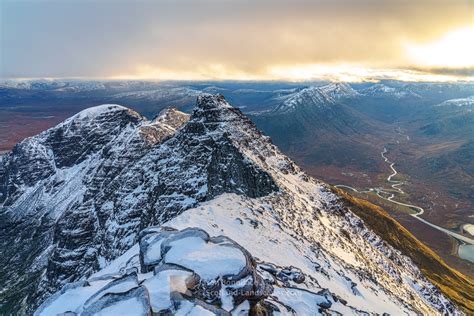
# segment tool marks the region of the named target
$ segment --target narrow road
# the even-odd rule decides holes
[[[381,188],[371,188],[361,191],[349,186],[345,185],[335,185],[335,187],[348,189],[358,193],[365,193],[372,192],[376,194],[381,198],[390,202],[400,205],[408,207],[416,211],[416,213],[410,215],[422,222],[428,225],[453,237],[462,242],[467,244],[474,245],[474,239],[472,239],[444,228],[431,223],[428,221],[420,217],[424,212],[424,210],[422,207],[394,200],[395,196],[395,193],[387,191],[387,189]],[[385,155],[387,153],[387,149],[384,147],[383,152],[382,150],[381,155],[385,162],[390,166],[392,172],[387,178],[387,182],[391,183],[391,188],[397,192],[397,194],[405,194],[405,192],[399,187],[405,183],[404,181],[395,180],[391,179],[396,176],[398,173],[394,166],[395,166],[395,163],[390,161]],[[383,196],[385,195],[389,195],[389,197]]]

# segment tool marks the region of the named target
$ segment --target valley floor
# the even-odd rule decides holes
[[[472,260],[474,248],[471,243],[465,240],[472,241],[472,236],[463,229],[463,216],[456,218],[451,218],[454,208],[460,204],[454,203],[448,198],[443,199],[444,195],[432,190],[430,186],[422,183],[418,183],[406,175],[401,175],[395,170],[388,159],[383,155],[387,153],[382,152],[381,160],[387,163],[387,173],[383,174],[362,172],[357,170],[345,171],[329,166],[305,166],[306,171],[312,176],[321,178],[326,181],[346,190],[352,194],[375,203],[386,210],[421,241],[432,249],[450,265],[469,276],[474,277],[474,265]],[[422,221],[427,220],[432,226]],[[452,208],[446,210],[448,204]],[[418,217],[415,213],[420,213]]]

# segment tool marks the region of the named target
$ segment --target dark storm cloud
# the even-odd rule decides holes
[[[448,75],[462,77],[474,77],[474,67],[466,67],[462,68],[429,68],[425,69],[421,68],[416,70],[423,71],[433,74]]]

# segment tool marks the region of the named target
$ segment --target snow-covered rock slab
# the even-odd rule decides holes
[[[192,230],[185,230],[171,237],[162,244],[163,258],[163,262],[174,264],[190,269],[199,275],[203,280],[210,281],[214,280],[220,277],[239,275],[247,265],[247,259],[243,251],[234,246],[230,243],[216,242],[211,241],[209,236],[204,231],[191,229]]]
[[[194,287],[199,280],[199,277],[194,273],[178,266],[166,265],[167,264],[161,266],[155,271],[155,275],[145,280],[142,284],[149,290],[151,304],[153,312],[157,313],[161,311],[171,310],[173,307],[173,301],[171,297],[172,293],[178,292],[179,293],[186,293],[188,289]]]
[[[306,290],[294,288],[275,288],[273,295],[281,303],[288,307],[291,311],[297,315],[309,315],[316,314],[321,308],[328,309],[333,305],[329,298],[322,294],[317,294]],[[330,294],[327,296],[331,297]]]
[[[321,294],[313,293],[303,289],[278,287],[265,280],[258,270],[255,260],[246,250],[229,238],[224,236],[211,237],[203,230],[196,228],[187,228],[179,231],[168,228],[151,228],[141,233],[141,241],[148,247],[134,247],[134,251],[127,252],[114,263],[115,273],[109,273],[111,268],[105,269],[108,273],[97,273],[84,282],[66,286],[40,306],[35,315],[54,315],[68,312],[77,315],[148,315],[152,312],[156,314],[191,315],[245,315],[257,309],[278,312],[290,311],[295,312],[316,308],[317,310],[331,308],[330,293]],[[161,250],[161,259],[153,265],[154,271],[136,274],[140,267],[129,267],[125,271],[121,265],[129,265],[137,255],[136,251],[140,251],[140,256],[147,257],[141,252],[154,250],[157,244]],[[300,305],[291,304],[291,296],[301,300]],[[142,264],[135,260],[137,266]]]
[[[126,292],[137,287],[138,287],[138,279],[136,273],[132,273],[116,279],[115,279],[109,283],[100,290],[90,297],[84,304],[84,308],[86,308],[93,304],[107,294],[118,293]]]
[[[239,244],[252,254],[257,263],[257,271],[267,285],[272,285],[274,289],[283,288],[295,288],[309,291],[314,294],[299,296],[324,295],[332,304],[329,310],[347,315],[356,314],[360,311],[383,314],[387,313],[395,315],[402,313],[415,314],[421,310],[432,315],[441,314],[438,308],[448,314],[457,312],[449,301],[438,290],[433,291],[433,285],[428,282],[410,260],[382,242],[378,237],[366,229],[362,222],[351,214],[336,208],[325,210],[321,206],[318,213],[310,211],[298,218],[291,203],[281,203],[286,200],[275,197],[249,200],[237,195],[226,194],[195,209],[189,210],[166,224],[177,229],[182,229],[192,225],[200,228],[211,234],[224,234]],[[313,196],[328,194],[328,197],[318,197],[317,201],[331,198],[330,193],[323,188],[305,182],[306,190],[313,192]],[[270,303],[285,306],[273,293]],[[406,280],[415,280],[426,290],[422,291]],[[349,238],[342,237],[341,229],[347,230]],[[287,181],[292,180],[287,185],[293,184],[294,178],[289,175]],[[364,254],[360,252],[359,248],[364,248]],[[353,225],[350,230],[348,225]]]
[[[152,312],[150,306],[149,296],[146,288],[142,287],[137,287],[125,292],[117,293],[108,293],[87,307],[80,315],[83,316],[117,316],[121,315],[126,316],[130,315],[143,316],[151,316]]]

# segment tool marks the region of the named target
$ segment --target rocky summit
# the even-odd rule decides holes
[[[432,315],[460,314],[457,309],[422,273],[414,263],[375,234],[324,183],[309,177],[290,160],[237,109],[228,104],[223,96],[204,94],[198,97],[196,106],[190,117],[170,107],[151,122],[135,112],[117,105],[105,105],[85,110],[53,128],[20,143],[0,162],[1,246],[7,251],[0,258],[0,314],[71,315],[115,315],[119,312],[134,315],[172,314],[183,315],[224,315],[269,314],[282,315],[419,314]]]

